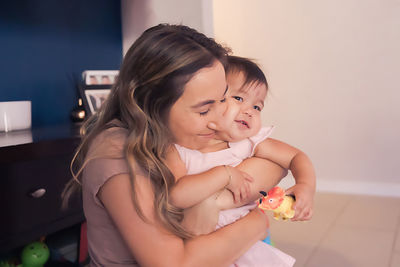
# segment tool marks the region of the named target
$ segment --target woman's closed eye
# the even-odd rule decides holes
[[[209,109],[205,110],[207,111],[199,112],[200,116],[204,116],[208,114],[207,113],[211,110]]]

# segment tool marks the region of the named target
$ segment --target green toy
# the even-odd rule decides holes
[[[11,263],[9,263],[6,261],[0,261],[0,267],[13,267],[17,266]]]
[[[46,244],[42,242],[33,242],[24,247],[23,252],[22,250],[21,258],[22,264],[18,265],[18,267],[43,267],[43,266],[47,261],[50,255],[49,250]]]

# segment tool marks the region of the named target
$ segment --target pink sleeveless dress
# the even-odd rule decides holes
[[[192,150],[175,144],[179,154],[187,169],[187,174],[195,174],[203,172],[217,166],[224,165],[236,166],[241,163],[244,159],[252,157],[256,146],[271,135],[273,127],[263,127],[255,136],[238,142],[229,142],[229,148],[215,152],[203,153],[196,150]],[[290,267],[294,265],[295,259],[276,248],[273,247],[262,241],[257,241],[249,250],[234,262],[231,266],[238,267]],[[257,205],[253,203],[237,208],[220,211],[218,222],[216,228],[217,229],[232,223],[244,216]]]

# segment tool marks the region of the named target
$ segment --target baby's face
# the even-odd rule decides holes
[[[242,87],[244,80],[243,73],[227,74],[228,91],[227,96],[228,107],[224,115],[225,125],[221,126],[221,130],[218,134],[219,139],[227,141],[236,142],[252,136],[258,133],[261,127],[261,111],[264,106],[264,101],[266,97],[267,91],[266,85],[253,83]]]

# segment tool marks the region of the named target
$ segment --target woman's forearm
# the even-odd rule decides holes
[[[130,178],[126,173],[114,177],[101,187],[98,196],[135,259],[142,266],[160,267],[171,266],[191,267],[196,266],[227,266],[251,247],[256,241],[264,238],[268,227],[268,217],[257,209],[232,224],[212,233],[194,238],[185,242],[180,238],[168,231],[158,220],[153,206],[154,196],[151,187],[147,179],[141,176],[137,176],[138,180],[136,184],[140,207],[146,220],[139,216],[131,200],[131,189]]]
[[[233,263],[235,259],[236,259],[243,254],[257,241],[261,240],[266,236],[266,232],[269,227],[268,219],[266,215],[262,213],[259,209],[255,209],[249,213],[249,214],[235,222],[207,235],[203,235],[187,241],[185,243],[185,255],[184,266],[227,266]]]

